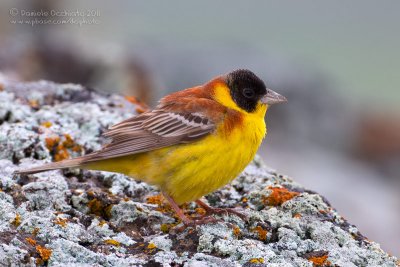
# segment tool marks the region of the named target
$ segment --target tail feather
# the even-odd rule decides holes
[[[54,162],[46,164],[41,166],[15,171],[14,175],[27,174],[32,174],[41,172],[46,171],[60,169],[75,167],[77,167],[81,166],[83,161],[83,157],[79,157],[79,158],[70,159],[61,161],[62,162]]]

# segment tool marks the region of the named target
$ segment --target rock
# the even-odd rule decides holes
[[[354,225],[349,224],[329,203],[325,198],[316,193],[306,189],[289,178],[266,167],[258,157],[230,184],[206,197],[210,204],[217,207],[238,207],[248,216],[247,222],[235,216],[222,216],[221,222],[199,226],[195,229],[189,228],[181,232],[176,227],[179,223],[170,207],[164,202],[155,188],[120,174],[92,171],[60,170],[18,177],[12,177],[15,170],[84,154],[100,148],[105,141],[100,135],[110,126],[133,115],[142,109],[118,95],[104,95],[78,85],[62,84],[41,81],[29,83],[6,83],[1,86],[0,95],[0,265],[31,266],[35,265],[64,266],[268,266],[396,266],[398,260],[381,250],[378,244],[365,238]],[[195,216],[203,212],[190,202],[185,208],[188,214]]]

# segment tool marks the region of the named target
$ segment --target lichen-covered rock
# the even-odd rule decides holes
[[[62,266],[258,266],[396,266],[398,260],[380,249],[379,245],[361,235],[356,228],[339,215],[322,196],[265,167],[258,157],[233,183],[205,197],[210,204],[217,207],[236,207],[248,216],[246,222],[235,216],[221,216],[219,222],[178,231],[180,223],[170,207],[153,187],[120,174],[70,169],[17,177],[13,177],[13,172],[18,169],[81,155],[100,148],[104,141],[101,136],[107,127],[135,114],[138,106],[117,95],[103,95],[77,85],[67,84],[62,85],[42,81],[30,83],[8,83],[0,85],[0,266],[33,266],[37,265]],[[201,216],[204,211],[191,202],[184,207],[188,216]]]

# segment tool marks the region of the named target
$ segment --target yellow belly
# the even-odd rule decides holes
[[[201,140],[188,144],[182,144],[164,148],[145,153],[113,159],[107,160],[87,166],[90,169],[94,169],[111,171],[123,173],[132,177],[150,184],[155,185],[174,199],[179,204],[195,200],[225,185],[235,178],[250,162],[253,158],[266,133],[266,129],[263,117],[259,116],[253,116],[244,120],[243,125],[234,129],[228,136],[222,128]]]

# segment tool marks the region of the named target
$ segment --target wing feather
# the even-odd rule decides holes
[[[182,143],[188,143],[200,139],[215,130],[215,124],[203,114],[199,113],[178,113],[160,109],[145,113],[135,117],[131,118],[121,122],[111,127],[103,136],[110,138],[112,141],[100,150],[86,156],[84,162],[87,163],[112,158],[130,155],[149,151]]]

